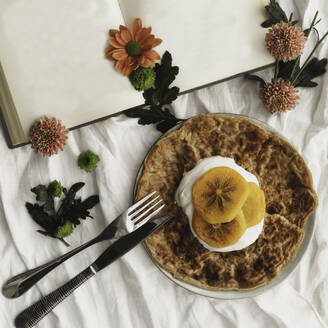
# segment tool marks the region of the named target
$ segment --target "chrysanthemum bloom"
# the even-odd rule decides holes
[[[49,118],[45,116],[39,120],[34,123],[30,130],[30,141],[33,149],[44,156],[50,156],[58,153],[59,149],[63,151],[63,145],[65,145],[67,138],[68,129],[63,125],[61,121],[54,118]]]
[[[266,108],[270,110],[272,114],[273,113],[279,113],[284,112],[288,110],[294,109],[298,103],[299,98],[298,94],[298,90],[293,87],[290,83],[290,81],[285,81],[281,78],[276,80],[272,79],[271,83],[267,83],[265,87],[262,91],[262,100]]]
[[[154,61],[160,59],[159,54],[152,49],[161,43],[162,40],[154,37],[151,33],[151,27],[146,28],[142,27],[142,22],[140,19],[136,19],[133,23],[130,29],[124,26],[120,25],[119,30],[110,30],[109,35],[110,33],[109,41],[110,45],[106,50],[106,58],[110,60],[116,60],[115,70],[122,71],[123,75],[128,75],[139,66],[146,67],[154,66]]]
[[[304,48],[305,43],[307,39],[304,34],[302,30],[298,27],[289,23],[281,22],[272,26],[267,33],[265,39],[267,48],[270,53],[274,57],[278,60],[285,62],[296,59],[300,55],[301,55]]]
[[[81,153],[78,158],[78,165],[79,167],[87,172],[91,172],[95,170],[100,159],[98,155],[89,150],[86,151]]]

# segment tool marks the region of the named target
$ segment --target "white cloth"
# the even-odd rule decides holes
[[[282,115],[271,115],[263,106],[259,97],[258,87],[255,83],[239,78],[182,96],[174,103],[175,115],[185,118],[198,113],[213,112],[240,113],[263,120],[278,130],[292,142],[304,157],[313,174],[314,184],[319,197],[319,206],[316,213],[316,227],[314,237],[304,257],[295,271],[281,284],[269,291],[254,298],[229,301],[211,299],[190,293],[176,285],[164,276],[152,262],[141,245],[136,248],[88,281],[57,307],[39,323],[38,327],[54,328],[121,327],[125,328],[212,327],[243,328],[328,327],[328,222],[326,215],[328,208],[327,180],[328,174],[328,74],[316,79],[320,86],[313,89],[300,89],[301,102],[296,109]],[[24,206],[25,201],[34,201],[30,187],[56,179],[68,187],[79,180],[87,183],[80,193],[83,198],[95,193],[100,194],[100,204],[93,211],[95,219],[83,222],[68,239],[73,248],[95,236],[114,218],[131,204],[133,187],[138,168],[149,148],[161,134],[152,126],[138,126],[135,119],[119,116],[69,133],[68,142],[63,152],[50,158],[43,158],[35,154],[29,146],[13,150],[8,150],[2,132],[0,136],[0,285],[11,276],[44,263],[69,250],[60,242],[38,234],[35,230],[39,228],[30,218]],[[73,277],[93,261],[108,246],[105,241],[88,249],[61,265],[20,298],[9,300],[0,295],[0,327],[12,327],[15,316],[22,310]],[[305,0],[285,1],[281,3],[289,13],[292,9],[297,17],[304,17],[302,25],[308,27],[317,8],[323,21],[317,26],[322,35],[328,28],[328,8],[325,0]],[[89,175],[77,167],[76,162],[78,154],[88,148],[99,154],[101,161],[95,172]],[[319,57],[327,56],[327,42],[316,52]],[[272,68],[259,73],[268,81],[272,75]]]

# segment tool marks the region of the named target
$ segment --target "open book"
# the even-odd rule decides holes
[[[180,72],[174,84],[183,92],[234,76],[239,73],[261,68],[273,63],[273,59],[265,49],[264,41],[265,29],[260,26],[265,17],[263,0],[164,0],[35,0],[0,0],[0,104],[4,125],[9,135],[9,146],[16,146],[27,142],[30,127],[34,121],[45,115],[59,119],[69,128],[80,126],[143,103],[142,93],[135,91],[127,78],[115,71],[113,63],[104,58],[107,45],[108,31],[111,27],[115,29],[121,24],[130,27],[135,18],[141,18],[144,26],[152,26],[152,32],[164,42],[154,49],[162,55],[166,49],[172,53],[173,64],[179,66]]]

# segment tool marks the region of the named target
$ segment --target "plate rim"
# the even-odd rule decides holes
[[[209,290],[186,283],[176,278],[155,261],[147,247],[144,241],[142,244],[145,250],[152,261],[163,275],[179,286],[190,292],[214,299],[229,300],[236,299],[240,299],[257,296],[277,286],[287,279],[296,269],[310,244],[314,234],[315,226],[316,209],[308,218],[304,228],[304,237],[291,261],[281,270],[275,278],[268,283],[251,289],[231,290]],[[158,141],[165,137],[172,132],[179,129],[187,120],[199,115],[210,114],[210,115],[242,117],[258,125],[262,128],[280,137],[294,147],[301,156],[307,165],[306,161],[302,155],[298,150],[288,139],[267,123],[252,117],[245,115],[233,113],[206,113],[194,115],[184,121],[179,123],[167,131],[155,141],[147,152],[137,172],[133,190],[133,199],[135,199],[138,182],[144,168],[144,164],[148,156]]]

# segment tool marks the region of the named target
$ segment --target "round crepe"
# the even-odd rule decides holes
[[[137,184],[136,201],[155,189],[159,192],[167,206],[162,212],[177,214],[175,218],[146,239],[146,245],[154,260],[177,279],[205,289],[218,290],[233,290],[254,288],[270,282],[294,256],[303,238],[305,222],[317,205],[317,197],[312,185],[312,176],[303,159],[294,147],[284,139],[265,130],[248,119],[221,114],[206,114],[193,117],[188,120],[178,129],[161,138],[150,151],[144,162],[144,167]],[[217,155],[234,158],[236,163],[255,175],[258,179],[266,200],[266,212],[263,230],[257,241],[243,250],[223,253],[212,252],[204,248],[191,233],[187,218],[175,202],[175,192],[185,172],[193,168],[200,159]]]

